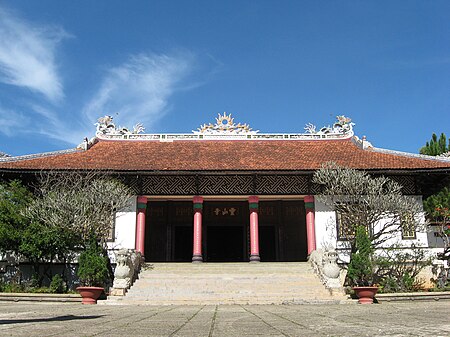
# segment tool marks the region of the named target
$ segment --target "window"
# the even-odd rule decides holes
[[[416,239],[416,229],[414,216],[411,214],[403,214],[401,218],[400,225],[401,223],[402,239]]]
[[[353,239],[355,235],[355,230],[354,226],[351,225],[352,220],[351,216],[347,214],[343,214],[339,212],[335,212],[336,216],[337,235],[337,239],[340,240],[344,240]]]

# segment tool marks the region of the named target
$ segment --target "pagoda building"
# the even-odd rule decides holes
[[[355,169],[364,170],[374,175],[384,175],[403,185],[403,194],[417,197],[418,202],[450,181],[450,159],[434,157],[376,148],[365,139],[354,135],[353,124],[349,118],[340,115],[334,125],[317,130],[314,125],[308,124],[304,133],[285,134],[256,132],[246,124],[236,123],[230,114],[218,114],[215,123],[205,124],[189,134],[145,134],[142,125],[138,125],[132,130],[117,127],[109,115],[99,119],[95,138],[86,139],[76,149],[13,157],[0,157],[0,175],[2,179],[31,179],[43,171],[103,171],[118,177],[130,187],[135,195],[129,208],[119,212],[111,236],[110,249],[115,250],[123,248],[138,250],[150,262],[194,261],[201,262],[304,261],[315,250],[330,247],[341,249],[337,216],[317,198],[321,188],[312,182],[313,173],[328,162]],[[399,240],[428,247],[427,233],[399,233]]]

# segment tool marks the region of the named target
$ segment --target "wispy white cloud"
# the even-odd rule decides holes
[[[106,114],[114,115],[116,122],[124,126],[130,127],[139,122],[143,122],[148,131],[153,123],[163,116],[168,109],[170,98],[177,90],[190,90],[196,86],[183,80],[192,72],[195,58],[189,51],[172,55],[142,54],[130,57],[128,61],[121,65],[107,70],[104,77],[99,83],[99,88],[80,112],[73,111],[71,118],[67,115],[63,115],[53,107],[36,100],[28,100],[21,109],[23,114],[0,108],[0,120],[1,132],[6,135],[11,135],[13,131],[23,133],[34,133],[75,145],[79,144],[84,137],[90,137],[94,135],[94,123],[100,117]]]
[[[15,13],[0,5],[0,82],[30,91],[10,106],[0,106],[0,133],[8,136],[33,133],[74,144],[80,143],[84,137],[93,135],[95,121],[104,114],[114,115],[117,123],[129,127],[141,121],[150,132],[152,127],[170,108],[170,99],[176,91],[193,89],[202,83],[187,80],[196,65],[196,56],[185,50],[167,54],[143,53],[131,56],[122,64],[111,66],[100,78],[97,89],[87,102],[74,103],[69,95],[65,97],[61,74],[58,68],[57,50],[61,40],[70,36],[60,27],[43,24],[38,25],[25,20]]]
[[[10,109],[0,106],[0,133],[1,133],[7,136],[12,136],[19,131],[27,127],[29,123],[29,118],[24,115],[24,114],[16,112]]]
[[[33,131],[51,138],[66,142],[67,143],[75,145],[81,143],[82,139],[88,135],[83,129],[81,125],[75,125],[67,119],[67,116],[60,116],[52,109],[36,104],[30,104],[31,110],[36,114],[35,123],[33,127]]]
[[[62,81],[58,72],[58,68],[55,59],[56,48],[61,39],[69,35],[61,28],[52,26],[42,26],[34,25],[20,18],[12,12],[0,7],[0,81],[4,83],[26,88],[42,94],[49,100],[54,103],[60,101],[64,96]]]
[[[152,124],[164,115],[169,105],[169,98],[178,90],[185,89],[188,85],[183,86],[183,81],[191,72],[195,57],[189,52],[180,52],[174,55],[160,54],[142,54],[131,56],[126,63],[108,70],[98,90],[92,98],[86,105],[83,110],[86,119],[92,123],[99,117],[105,115],[118,115],[116,119],[125,126],[131,126],[138,122],[144,123],[147,129],[151,128]]]
[[[22,134],[39,134],[44,135],[50,138],[61,140],[67,143],[77,144],[81,142],[83,136],[81,131],[70,129],[71,124],[56,114],[53,110],[34,103],[24,104],[20,109],[11,109],[4,106],[0,106],[0,134],[3,134],[9,137],[13,137]]]

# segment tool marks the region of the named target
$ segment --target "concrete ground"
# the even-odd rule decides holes
[[[20,303],[6,302],[0,303],[0,336],[196,336],[346,336],[450,336],[450,301],[414,302],[388,303],[369,305],[346,304],[288,305],[270,305],[250,306],[246,305],[196,306],[117,306],[69,304],[58,304]]]

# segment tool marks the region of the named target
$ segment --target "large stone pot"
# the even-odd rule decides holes
[[[362,286],[358,287],[354,287],[352,288],[355,292],[358,298],[359,298],[358,303],[363,304],[372,304],[375,296],[378,290],[378,286]]]
[[[97,300],[100,296],[101,294],[104,290],[105,289],[101,287],[81,286],[76,288],[76,289],[80,294],[82,298],[82,304],[97,304]]]

